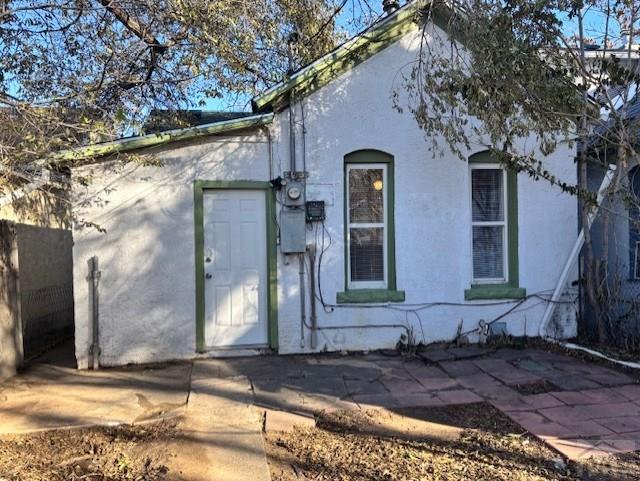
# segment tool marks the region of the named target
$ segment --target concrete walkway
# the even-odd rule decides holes
[[[262,418],[253,405],[251,384],[245,376],[221,379],[211,375],[211,367],[205,362],[197,362],[194,366],[192,377],[192,387],[186,415],[181,427],[183,437],[172,450],[177,454],[169,466],[169,480],[194,481],[234,481],[238,480],[271,481],[262,436]]]
[[[0,434],[32,432],[56,428],[70,428],[97,425],[129,424],[179,416],[184,413],[188,397],[190,377],[192,366],[189,362],[150,368],[89,371],[84,371],[44,364],[33,367],[24,373],[0,384]]]
[[[40,366],[0,386],[0,434],[25,432],[52,428],[139,422],[183,415],[185,436],[176,446],[181,462],[175,467],[183,480],[269,479],[261,433],[263,422],[267,430],[289,429],[294,424],[313,425],[314,416],[324,410],[381,408],[391,411],[399,408],[438,406],[482,402],[491,403],[527,430],[570,459],[640,450],[640,385],[622,372],[559,354],[536,349],[501,349],[494,352],[475,347],[452,349],[434,349],[423,352],[420,359],[405,361],[398,357],[378,354],[341,356],[337,355],[275,356],[208,360],[142,369],[112,369],[94,372],[82,372],[50,366]]]
[[[270,477],[262,437],[263,416],[253,405],[252,387],[246,376],[220,378],[218,366],[203,362],[172,364],[150,368],[110,369],[95,371],[83,371],[43,364],[30,369],[26,372],[0,385],[0,435],[26,433],[46,430],[139,423],[179,417],[182,436],[169,447],[169,451],[175,453],[169,464],[170,479],[182,481],[228,481],[242,479],[257,481],[269,481]]]

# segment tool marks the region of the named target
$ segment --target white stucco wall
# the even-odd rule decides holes
[[[419,36],[409,35],[300,102],[295,108],[296,122],[300,125],[304,109],[306,165],[309,172],[308,199],[328,201],[326,227],[332,236],[332,245],[324,257],[321,274],[323,295],[327,303],[336,303],[336,292],[344,289],[343,171],[344,155],[360,149],[378,149],[395,157],[395,225],[397,288],[406,292],[406,302],[393,308],[335,308],[330,314],[318,306],[318,324],[322,327],[352,325],[353,329],[326,330],[318,333],[318,350],[361,350],[394,347],[403,329],[357,328],[365,324],[405,324],[412,328],[418,341],[427,343],[453,339],[460,322],[464,331],[476,328],[480,320],[490,321],[514,305],[478,306],[492,301],[464,302],[464,290],[469,288],[472,268],[469,165],[452,154],[434,156],[429,150],[430,146],[410,113],[399,114],[392,106],[392,92],[402,90],[399,80],[417,54]],[[576,199],[543,182],[537,182],[524,175],[518,175],[520,285],[530,294],[553,289],[577,235]],[[288,353],[310,350],[310,333],[306,331],[303,349],[301,345],[296,262],[286,265],[280,260],[279,352]],[[503,320],[512,335],[536,335],[545,304],[533,297]],[[547,168],[561,179],[575,184],[574,150],[564,143],[553,155],[543,159]],[[275,128],[281,139],[280,154],[287,159],[288,111],[283,111]],[[537,152],[536,142],[525,138],[518,147],[522,153]],[[298,159],[302,156],[301,126],[297,131]],[[424,307],[430,303],[453,303],[461,306]],[[480,146],[467,154],[483,150]],[[306,240],[314,242],[311,232]]]
[[[168,146],[151,152],[165,165],[143,167],[136,163],[123,167],[113,163],[99,164],[77,171],[75,175],[93,175],[94,180],[85,189],[73,184],[76,220],[94,223],[107,231],[102,233],[91,227],[74,228],[74,283],[77,361],[80,368],[88,367],[88,355],[92,337],[87,260],[97,254],[100,265],[100,324],[101,364],[108,365],[151,362],[193,357],[195,353],[195,289],[194,232],[194,180],[269,180],[268,145],[265,135],[254,133],[242,136],[216,137]]]
[[[306,136],[302,142],[302,105],[296,105],[298,159],[305,157],[308,174],[307,199],[327,201],[326,227],[333,243],[324,255],[321,273],[322,291],[325,301],[332,304],[344,286],[343,203],[343,156],[358,149],[377,149],[395,156],[395,224],[397,288],[406,292],[406,302],[393,307],[324,309],[318,302],[318,326],[349,326],[353,328],[319,331],[317,350],[363,350],[394,347],[403,331],[397,328],[380,329],[360,326],[391,323],[411,326],[418,342],[430,342],[453,339],[460,322],[464,331],[476,328],[481,319],[488,321],[502,314],[514,304],[480,306],[485,302],[464,302],[464,290],[470,287],[472,263],[468,164],[451,154],[433,156],[412,115],[393,110],[391,96],[401,72],[415,57],[419,43],[411,34],[303,100]],[[100,316],[103,365],[194,357],[195,353],[195,292],[194,267],[193,180],[268,180],[289,169],[288,111],[280,112],[271,126],[273,163],[270,170],[268,142],[263,133],[225,139],[212,138],[186,144],[169,145],[156,152],[165,162],[165,167],[128,167],[120,172],[104,174],[106,166],[95,166],[101,176],[88,190],[107,189],[76,210],[76,217],[106,227],[106,235],[87,228],[74,231],[74,286],[76,306],[76,347],[80,367],[86,367],[90,333],[86,275],[88,257],[99,255],[102,273]],[[577,234],[576,200],[541,181],[518,176],[520,286],[532,293],[552,290]],[[280,353],[310,352],[310,334],[307,328],[301,334],[298,265],[297,258],[278,255],[278,328]],[[512,335],[536,335],[545,304],[534,297],[504,319]],[[544,161],[549,170],[567,182],[576,182],[573,150],[564,145]],[[534,141],[522,141],[521,151],[536,150]],[[76,189],[77,196],[86,198],[91,193]],[[456,305],[424,307],[431,303],[447,303]],[[306,242],[315,241],[312,229]]]

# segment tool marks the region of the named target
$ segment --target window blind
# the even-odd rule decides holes
[[[505,186],[504,173],[503,169],[483,168],[473,168],[471,172],[472,222],[473,278],[477,281],[505,281],[505,236],[506,232],[505,211]]]
[[[384,257],[383,252],[384,244],[383,240],[384,232],[384,228],[350,228],[350,242],[351,280],[356,282],[361,281],[380,281],[384,280]]]
[[[385,202],[386,188],[385,167],[357,166],[348,166],[348,209],[349,263],[350,283],[361,283],[362,287],[381,285],[385,282],[385,238],[386,234],[385,217]]]

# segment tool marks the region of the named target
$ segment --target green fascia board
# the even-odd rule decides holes
[[[200,137],[254,128],[270,124],[274,117],[272,113],[267,113],[236,119],[180,129],[175,129],[137,137],[126,138],[67,150],[56,153],[40,161],[42,165],[52,162],[68,161],[88,159],[137,150]]]
[[[337,304],[349,304],[372,303],[401,302],[405,301],[405,291],[378,289],[356,289],[337,293],[336,298]]]
[[[389,46],[401,37],[418,28],[418,16],[421,6],[424,2],[416,1],[407,5],[390,17],[343,44],[333,51],[304,68],[285,81],[273,87],[253,100],[254,110],[263,111],[281,99],[287,100],[286,94],[293,89],[297,95],[307,95],[327,84],[338,76],[375,55]]]
[[[196,327],[196,351],[201,353],[206,351],[205,334],[205,297],[204,274],[204,191],[210,189],[242,189],[263,190],[266,194],[266,213],[267,257],[267,276],[268,284],[267,288],[268,336],[269,347],[274,350],[278,350],[278,308],[277,285],[277,242],[276,203],[275,192],[270,183],[265,181],[241,180],[234,181],[214,180],[194,180],[194,226],[195,258],[195,281],[196,291],[195,295]]]
[[[474,285],[469,289],[465,290],[464,297],[466,301],[481,300],[519,299],[523,299],[526,298],[526,289],[512,286],[505,284],[487,284],[485,285]]]

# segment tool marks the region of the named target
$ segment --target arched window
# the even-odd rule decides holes
[[[337,303],[404,301],[404,292],[396,290],[394,216],[394,157],[384,152],[371,149],[352,152],[344,156],[345,221],[345,291],[337,294]]]

